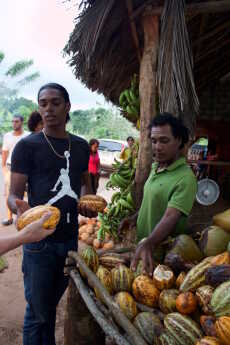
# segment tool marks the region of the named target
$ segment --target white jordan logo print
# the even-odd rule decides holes
[[[69,151],[65,151],[64,154],[65,158],[66,156],[67,165],[66,169],[62,168],[60,171],[60,175],[55,185],[51,191],[52,192],[56,192],[57,190],[58,185],[60,184],[62,185],[61,189],[56,196],[49,200],[48,203],[50,205],[54,204],[56,202],[65,196],[68,196],[77,200],[78,200],[78,196],[77,195],[71,188],[69,174],[69,161],[70,155]]]

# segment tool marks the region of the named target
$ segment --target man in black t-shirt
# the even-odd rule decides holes
[[[58,207],[61,212],[61,218],[55,232],[48,238],[38,243],[26,244],[23,249],[23,265],[25,296],[27,303],[24,322],[23,339],[23,345],[55,345],[55,329],[56,307],[67,286],[68,280],[63,273],[65,259],[68,251],[77,249],[78,222],[77,201],[80,196],[82,179],[86,180],[89,187],[88,172],[89,148],[85,140],[66,132],[66,123],[69,117],[70,105],[69,96],[66,90],[60,85],[51,83],[42,87],[38,94],[39,111],[42,117],[44,125],[44,130],[21,140],[16,146],[13,152],[11,170],[11,187],[8,202],[10,209],[19,216],[27,209],[34,206],[48,204]],[[28,187],[28,203],[22,200],[27,183]],[[83,215],[90,216],[85,209]],[[91,192],[87,188],[85,192]]]

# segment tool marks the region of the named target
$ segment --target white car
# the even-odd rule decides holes
[[[104,171],[112,171],[113,169],[112,165],[114,162],[114,158],[120,160],[119,157],[122,149],[127,146],[127,142],[113,139],[98,139],[99,143],[99,147],[98,149],[100,160],[101,165],[101,169]]]

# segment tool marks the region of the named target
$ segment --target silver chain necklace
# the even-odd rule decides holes
[[[44,128],[42,131],[45,138],[50,147],[56,156],[60,157],[58,158],[66,159],[65,155],[61,155],[57,152],[55,150],[53,146],[47,136],[44,130]],[[68,137],[69,145],[68,151],[70,154],[71,144],[70,135],[68,133]]]

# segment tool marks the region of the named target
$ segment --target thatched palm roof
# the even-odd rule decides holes
[[[125,0],[89,0],[84,2],[84,7],[80,15],[77,19],[75,28],[71,35],[65,50],[70,56],[70,64],[73,68],[75,76],[83,82],[89,89],[101,93],[109,100],[118,105],[119,95],[123,89],[129,87],[130,80],[134,73],[139,73],[139,63],[138,56],[131,31],[129,16]],[[207,14],[190,14],[186,18],[190,40],[194,57],[194,70],[196,87],[199,93],[202,89],[211,84],[215,84],[218,80],[230,72],[230,12],[225,13]],[[145,0],[132,0],[134,12],[148,3],[159,5],[163,5],[163,0]],[[141,16],[136,16],[135,23],[141,52],[143,48],[143,33],[141,23]],[[207,2],[204,0],[189,0],[185,4]]]

